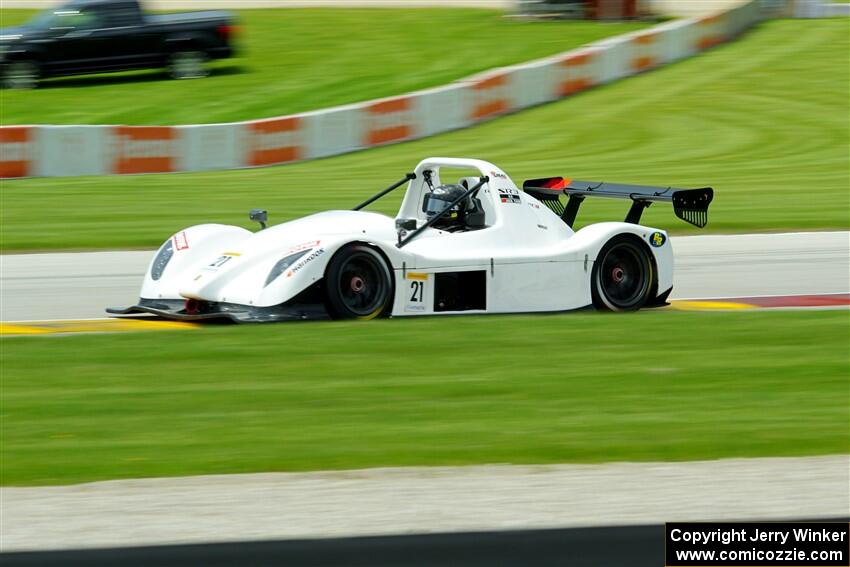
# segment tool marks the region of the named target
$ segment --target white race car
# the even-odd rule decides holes
[[[172,319],[189,320],[225,318],[240,322],[253,322],[319,318],[368,319],[385,316],[573,311],[591,306],[604,310],[625,311],[664,304],[673,287],[673,253],[665,230],[639,225],[642,210],[654,202],[672,202],[677,216],[699,227],[705,226],[713,189],[678,189],[577,181],[556,177],[525,181],[522,192],[496,165],[476,159],[427,158],[401,180],[351,210],[327,211],[266,228],[266,211],[251,210],[251,218],[262,225],[256,233],[234,225],[204,224],[185,229],[166,240],[151,262],[142,286],[139,304],[125,309],[107,309],[112,314],[149,313]],[[572,230],[579,204],[588,196],[628,199],[632,204],[624,222],[603,222]],[[396,219],[361,209],[406,183],[408,187]]]

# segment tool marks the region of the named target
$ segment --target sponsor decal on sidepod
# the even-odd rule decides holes
[[[302,269],[306,264],[320,256],[324,254],[324,249],[320,248],[309,255],[294,266],[287,272],[286,276],[291,277],[298,271]]]

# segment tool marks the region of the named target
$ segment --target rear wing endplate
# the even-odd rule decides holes
[[[527,180],[523,184],[523,190],[539,200],[560,216],[567,225],[573,227],[581,202],[588,196],[605,198],[628,199],[633,202],[624,222],[639,224],[643,210],[655,202],[671,202],[677,217],[702,229],[707,223],[708,207],[713,198],[713,188],[684,189],[669,187],[660,187],[571,180],[560,177]],[[567,205],[561,204],[560,195],[568,195]]]

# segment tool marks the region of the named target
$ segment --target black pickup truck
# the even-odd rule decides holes
[[[206,62],[211,59],[226,58],[234,54],[232,42],[236,24],[228,12],[212,11],[157,15],[144,13],[137,0],[72,0],[38,15],[28,23],[18,27],[0,29],[0,65],[3,86],[11,88],[34,88],[41,78],[151,68],[167,68],[174,78],[194,78],[207,75]]]

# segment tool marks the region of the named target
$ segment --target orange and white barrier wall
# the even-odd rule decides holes
[[[0,177],[7,178],[24,177],[37,175],[36,168],[37,159],[35,155],[36,139],[39,133],[37,127],[23,126],[13,126],[0,129]]]
[[[762,19],[758,0],[754,0],[733,9],[702,18],[676,20],[633,33],[608,38],[562,54],[514,66],[492,70],[448,85],[390,98],[288,116],[239,123],[175,126],[12,126],[0,128],[0,178],[158,173],[261,167],[335,155],[371,147],[411,140],[462,128],[509,113],[580,93],[590,88],[662,66],[696,54],[735,37]]]

